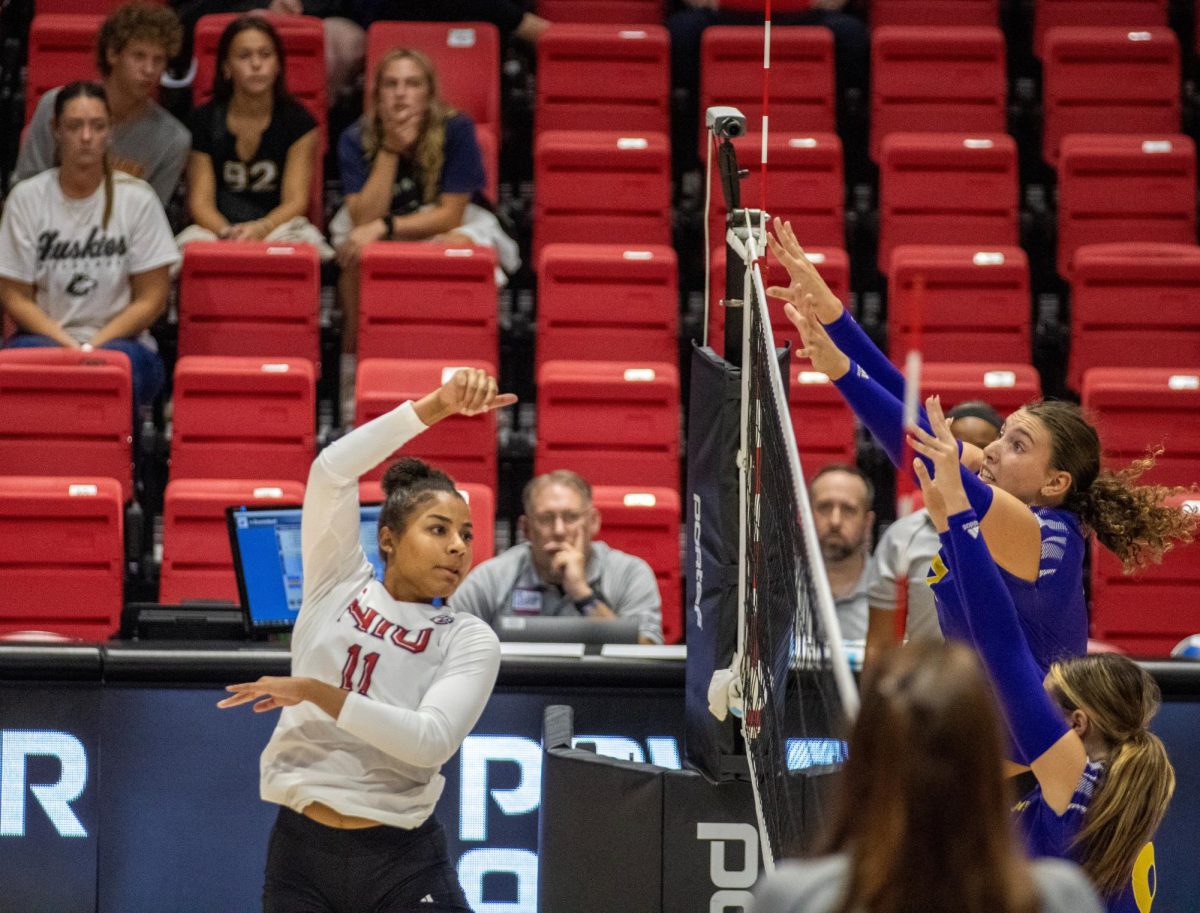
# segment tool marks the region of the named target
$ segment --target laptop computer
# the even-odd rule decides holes
[[[290,631],[299,613],[303,589],[301,542],[301,507],[297,505],[231,506],[225,510],[239,594],[250,632],[256,634]],[[381,504],[362,504],[360,508],[360,542],[377,575],[381,577],[384,565],[378,549],[377,526]]]
[[[628,618],[606,619],[594,619],[581,616],[519,616],[499,615],[493,623],[500,641],[537,643],[550,642],[596,644],[628,644],[637,643],[639,628],[637,619]]]

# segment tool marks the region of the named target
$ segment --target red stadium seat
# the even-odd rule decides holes
[[[878,161],[882,139],[892,132],[922,132],[986,134],[1004,133],[1006,126],[1007,92],[1004,36],[996,25],[975,27],[889,26],[874,29],[872,35],[870,149],[872,159]]]
[[[794,133],[820,132],[831,133],[836,131],[835,114],[834,54],[831,33],[825,28],[814,26],[776,26],[771,29],[771,82],[770,115],[772,124]],[[757,26],[714,26],[703,31],[701,48],[700,117],[699,147],[702,161],[708,133],[704,126],[704,112],[711,105],[733,105],[747,117],[747,128],[750,134],[761,135],[762,101],[763,27]]]
[[[1180,135],[1141,136],[1076,134],[1064,138],[1059,166],[1057,271],[1066,278],[1071,274],[1073,254],[1081,245],[1129,241],[1192,244],[1196,236],[1196,150],[1191,138]]]
[[[1040,58],[1043,54],[1046,34],[1049,29],[1057,27],[1074,27],[1084,25],[1138,29],[1168,26],[1168,0],[1033,0],[1033,47],[1035,55]]]
[[[1084,246],[1076,250],[1071,277],[1071,341],[1067,384],[1078,391],[1084,372],[1095,367],[1151,367],[1163,364],[1200,365],[1200,310],[1195,306],[1200,297],[1200,247],[1193,245],[1125,243]]]
[[[1104,466],[1118,470],[1145,456],[1148,448],[1161,445],[1165,450],[1143,479],[1157,484],[1190,485],[1200,481],[1200,423],[1195,420],[1200,413],[1200,365],[1188,368],[1094,368],[1083,373],[1082,404],[1092,415],[1101,440]]]
[[[437,73],[439,94],[454,107],[468,114],[477,125],[489,129],[496,138],[501,135],[500,76],[500,42],[497,26],[482,22],[433,22],[377,21],[370,26],[367,39],[365,99],[372,98],[375,69],[380,59],[395,48],[411,48],[421,51],[429,58]]]
[[[663,20],[663,0],[537,0],[537,10],[539,15],[555,23],[602,23],[628,25],[633,24],[661,24]]]
[[[0,476],[0,634],[22,631],[41,631],[90,640],[106,640],[119,629],[123,598],[124,567],[123,496],[119,484],[114,479],[82,476],[56,477],[5,476]]]
[[[179,286],[179,355],[226,355],[305,358],[319,365],[319,305],[320,283],[318,254],[312,246],[274,242],[195,242],[185,247]]]
[[[0,473],[7,475],[73,475],[111,477],[120,485],[125,501],[133,497],[132,458],[132,385],[129,359],[124,353],[103,349],[90,352],[59,348],[0,350]]]
[[[360,295],[357,351],[359,358],[436,358],[467,359],[496,364],[498,360],[497,301],[495,252],[485,247],[460,247],[428,243],[376,242],[363,249],[360,264]]]
[[[25,84],[25,123],[29,122],[40,98],[49,90],[76,80],[98,79],[96,51],[96,37],[103,19],[102,15],[95,14],[95,4],[80,1],[69,5],[82,8],[73,10],[61,10],[56,13],[42,9],[43,4],[38,4],[38,13],[30,24],[28,50],[28,66]]]
[[[1045,38],[1043,101],[1044,115],[1042,156],[1050,164],[1056,167],[1063,138],[1074,133],[1174,134],[1180,131],[1180,54],[1177,36],[1168,28],[1156,28],[1134,31],[1121,28],[1053,28]]]
[[[230,506],[301,505],[304,495],[304,484],[292,480],[176,479],[168,483],[164,497],[163,520],[163,547],[159,602],[172,604],[196,600],[219,600],[238,603],[239,597],[228,536],[225,509]]]
[[[499,160],[499,141],[492,129],[475,125],[475,132],[483,163],[485,175],[484,193],[488,200],[495,202],[498,198]]]
[[[788,394],[789,408],[805,478],[811,479],[823,467],[832,463],[854,464],[856,453],[856,426],[853,412],[825,374],[812,370],[808,363],[793,359],[791,363]]]
[[[470,482],[484,485],[495,491],[497,483],[497,426],[495,412],[479,416],[452,416],[419,435],[363,478],[380,479],[390,461],[400,456],[415,456],[430,462],[446,472],[458,483]],[[408,400],[416,400],[448,381],[457,367],[481,368],[495,375],[494,363],[471,359],[456,360],[372,358],[360,361],[357,369],[355,424],[360,425],[393,409]]]
[[[965,136],[961,134],[889,133],[881,146],[879,271],[888,275],[892,248],[902,244],[957,244],[992,248],[997,246],[1014,247],[1018,245],[1018,186],[1016,142],[1008,135]]]
[[[999,24],[999,0],[870,0],[869,7],[870,23],[873,29],[888,26],[925,26],[940,27],[963,26],[995,26]]]
[[[708,345],[719,354],[724,354],[724,336],[725,312],[720,303],[725,291],[726,250],[723,244],[714,249],[711,259],[710,276],[711,301],[708,320]],[[849,301],[850,289],[849,258],[845,251],[838,248],[806,247],[805,252],[835,296],[844,302]],[[784,313],[784,303],[777,299],[768,299],[768,306],[772,329],[778,346],[790,341],[794,351],[799,345],[799,335]],[[786,287],[789,283],[787,272],[772,256],[767,262],[768,268],[763,277],[764,289],[773,286]],[[742,294],[739,286],[738,298]]]
[[[535,141],[535,168],[534,255],[536,260],[544,244],[556,242],[609,243],[632,245],[671,245],[671,188],[668,140],[664,134],[625,135],[613,132],[550,131],[539,134]]]
[[[467,502],[473,527],[473,567],[495,555],[495,497],[491,487],[479,483],[462,482],[455,480],[457,488]],[[359,481],[360,502],[364,504],[382,502],[384,498],[379,479]]]
[[[129,0],[34,0],[35,11],[39,14],[108,14],[123,5]],[[145,0],[145,2],[155,5],[165,5],[165,0]]]
[[[843,152],[841,141],[835,134],[822,133],[806,134],[771,132],[768,138],[768,157],[769,167],[765,208],[769,214],[792,222],[797,232],[802,234],[802,243],[816,247],[843,247],[845,243]],[[750,135],[734,141],[740,163],[748,166],[748,174],[741,182],[741,201],[746,206],[758,208],[763,204],[760,181],[761,136]],[[726,210],[718,176],[714,168],[711,195],[710,242],[713,246],[722,245],[725,233]]]
[[[649,25],[631,28],[620,25],[588,24],[553,24],[537,41],[536,130],[616,130],[635,133],[669,131],[669,39],[665,27]]]
[[[963,246],[902,245],[893,249],[888,290],[888,345],[892,360],[901,365],[908,350],[917,345],[925,358],[938,362],[971,361],[1024,362],[1031,358],[1030,322],[1031,308],[1029,265],[1024,251],[1014,246],[985,250]]]
[[[978,400],[989,403],[1002,417],[1041,397],[1040,379],[1035,369],[1030,364],[1010,363],[941,363],[927,362],[921,368],[921,397],[938,394],[944,409],[948,410],[961,403]]]
[[[635,250],[619,245],[548,244],[543,249],[538,268],[536,367],[552,359],[608,359],[617,352],[629,360],[676,363],[678,358],[678,294],[676,254],[672,248],[655,246]]]
[[[601,527],[596,538],[614,548],[645,560],[655,573],[661,599],[664,643],[677,643],[683,635],[681,595],[680,500],[675,489],[661,488],[642,489],[619,486],[594,486],[593,491],[593,505],[600,511]]]
[[[1093,635],[1134,655],[1166,658],[1178,641],[1197,632],[1200,627],[1200,545],[1191,543],[1170,551],[1161,565],[1143,569],[1132,575],[1124,574],[1120,560],[1097,542],[1093,542],[1091,623]],[[1196,495],[1180,495],[1169,499],[1169,503],[1194,512],[1200,512],[1200,498]]]
[[[323,225],[323,177],[321,164],[328,146],[328,125],[323,21],[318,17],[299,15],[278,15],[260,13],[268,16],[284,47],[286,83],[289,90],[317,121],[319,136],[310,191],[309,221],[318,226]],[[194,36],[194,51],[197,67],[192,85],[193,103],[198,106],[210,100],[217,66],[216,55],[221,33],[240,14],[230,13],[216,13],[203,16],[197,21]]]
[[[680,415],[678,372],[673,364],[656,363],[549,361],[538,372],[538,421],[534,471],[536,475],[562,468],[574,470],[594,484],[678,488]]]
[[[246,357],[186,356],[177,361],[174,378],[173,427],[170,456],[171,479],[197,478],[288,479],[305,482],[315,453],[315,369],[310,361],[299,359],[270,359]]]

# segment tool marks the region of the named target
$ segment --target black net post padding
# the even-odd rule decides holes
[[[737,646],[739,476],[737,462],[740,434],[741,372],[707,347],[693,346],[687,444],[685,603],[687,654],[685,680],[685,762],[713,783],[745,775],[737,720],[731,716],[720,722],[709,712],[707,693],[714,671],[730,666]],[[788,349],[780,351],[780,360],[786,377]]]

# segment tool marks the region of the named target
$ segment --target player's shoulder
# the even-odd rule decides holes
[[[144,180],[120,170],[113,170],[113,177],[114,192],[119,194],[123,198],[125,203],[140,209],[147,206],[158,206],[161,210],[161,201],[152,186]]]

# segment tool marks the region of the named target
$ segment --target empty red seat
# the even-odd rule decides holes
[[[711,301],[708,318],[708,345],[719,354],[724,354],[725,310],[720,303],[726,288],[726,251],[723,244],[714,249],[711,259],[710,278]],[[850,290],[849,258],[845,251],[838,248],[819,247],[809,248],[804,251],[835,296],[845,303],[849,300]],[[776,344],[780,346],[789,341],[794,351],[799,346],[799,334],[784,313],[784,301],[769,298],[767,303]],[[771,256],[763,277],[764,290],[772,286],[788,287],[789,279],[786,270]],[[741,297],[740,283],[737,297]]]
[[[358,341],[359,358],[445,358],[470,359],[495,364],[498,359],[496,260],[494,251],[485,247],[461,247],[429,243],[378,242],[367,246],[361,255]]]
[[[1133,460],[1142,459],[1150,447],[1161,445],[1165,452],[1157,458],[1155,467],[1142,478],[1146,481],[1170,485],[1192,485],[1200,480],[1200,423],[1195,418],[1200,414],[1200,365],[1193,367],[1169,368],[1093,368],[1084,373],[1081,392],[1083,407],[1090,412],[1100,436],[1104,465],[1112,469],[1126,468]]]
[[[166,487],[163,512],[163,546],[159,601],[172,604],[198,600],[217,600],[238,603],[239,597],[229,541],[225,510],[229,506],[300,505],[303,501],[305,485],[295,480],[173,479]]]
[[[62,348],[0,349],[0,475],[73,475],[111,477],[120,485],[125,501],[133,497],[132,464],[132,385],[129,359],[124,353],[102,349],[91,352]]]
[[[663,20],[663,0],[538,0],[537,5],[538,14],[552,22],[560,23],[660,24]]]
[[[1004,36],[996,25],[972,27],[885,26],[872,31],[871,98],[871,156],[878,161],[882,139],[891,132],[922,132],[988,134],[1004,133],[1006,126],[1007,92]]]
[[[843,152],[841,141],[836,135],[827,133],[799,134],[772,131],[768,138],[768,175],[765,208],[769,215],[791,221],[805,244],[817,247],[843,247],[845,243]],[[760,208],[764,202],[760,184],[761,135],[750,135],[734,141],[740,163],[748,168],[748,174],[741,182],[741,203],[747,207]],[[726,210],[718,176],[714,169],[712,179],[710,233],[710,243],[715,246],[723,243],[726,226]]]
[[[473,527],[473,567],[495,555],[495,498],[492,488],[486,485],[455,480],[456,487],[467,502]],[[378,479],[368,479],[359,482],[360,501],[364,504],[381,502],[385,499]]]
[[[1014,246],[986,250],[963,246],[902,245],[893,249],[888,289],[888,343],[890,356],[898,364],[902,363],[907,351],[917,345],[925,358],[939,362],[968,361],[1026,362],[1031,358],[1030,324],[1031,306],[1029,266],[1024,251]]]
[[[833,40],[829,30],[815,26],[774,26],[771,31],[771,75],[770,116],[775,128],[797,133],[812,131],[831,133],[836,131]],[[700,139],[701,161],[708,134],[704,124],[705,110],[711,106],[727,105],[736,107],[747,117],[747,132],[761,136],[764,29],[760,26],[714,26],[704,29],[701,46],[700,113]]]
[[[367,37],[365,98],[372,98],[375,69],[380,59],[393,49],[408,48],[419,50],[429,58],[437,74],[439,94],[455,108],[469,114],[476,124],[490,130],[496,138],[501,132],[500,79],[500,42],[497,26],[482,22],[436,22],[376,21],[370,26]]]
[[[645,560],[655,573],[661,600],[662,630],[664,643],[677,643],[683,635],[681,600],[680,499],[675,489],[617,486],[594,486],[593,503],[600,513],[601,525],[597,538],[614,548]]]
[[[594,484],[678,488],[680,415],[678,372],[673,364],[656,363],[549,361],[538,371],[537,432],[535,475],[559,469],[572,469]]]
[[[179,355],[232,355],[305,358],[319,364],[319,321],[320,272],[317,252],[312,246],[262,242],[195,242],[185,247],[179,286]]]
[[[812,479],[819,470],[830,463],[854,464],[856,452],[856,430],[854,414],[827,376],[812,369],[808,363],[793,359],[791,363],[788,394],[789,410],[805,478]]]
[[[0,634],[18,631],[42,631],[91,640],[106,640],[118,630],[123,602],[124,563],[123,498],[120,485],[113,479],[94,477],[37,477],[0,475]]]
[[[888,275],[892,248],[902,244],[958,244],[991,248],[997,246],[1015,247],[1018,243],[1018,182],[1016,145],[1011,137],[1003,134],[975,136],[929,133],[891,133],[882,141],[880,166],[880,225],[878,269]]]
[[[1180,131],[1180,64],[1178,39],[1167,27],[1132,30],[1121,28],[1055,28],[1048,31],[1045,40],[1043,88],[1044,122],[1042,156],[1050,165],[1057,165],[1063,138],[1074,133],[1174,134]]]
[[[29,25],[28,64],[25,86],[25,123],[29,122],[40,98],[49,90],[76,80],[99,79],[96,63],[96,37],[104,16],[95,14],[94,4],[80,1],[74,4],[78,9],[52,11],[42,9],[43,4],[38,4],[38,13]]]
[[[535,167],[534,256],[538,258],[543,245],[554,242],[610,243],[632,245],[671,245],[671,188],[668,140],[663,133],[628,135],[614,132],[550,131],[539,134],[535,141]]]
[[[1081,245],[1127,241],[1190,244],[1196,240],[1196,150],[1191,138],[1180,135],[1143,136],[1139,135],[1075,134],[1064,138],[1059,166],[1057,268],[1061,275],[1069,278],[1073,254]]]
[[[1180,546],[1167,554],[1162,565],[1149,567],[1132,575],[1126,575],[1119,560],[1097,542],[1093,542],[1091,623],[1093,636],[1137,656],[1168,657],[1173,646],[1182,639],[1200,631],[1200,547],[1195,543]],[[1169,499],[1168,503],[1193,512],[1200,512],[1200,495],[1180,495]]]
[[[1029,364],[1011,363],[943,363],[927,362],[921,366],[921,398],[935,394],[940,396],[943,409],[948,410],[961,403],[978,400],[988,403],[1002,416],[1007,416],[1028,403],[1039,399],[1041,395],[1040,379],[1036,370]]]
[[[1057,27],[1074,27],[1084,25],[1126,28],[1130,29],[1168,26],[1168,0],[1033,0],[1033,44],[1035,56],[1043,56],[1046,33],[1049,29]]]
[[[1200,247],[1193,245],[1125,243],[1084,246],[1076,250],[1071,276],[1071,344],[1069,356],[1068,383],[1077,390],[1084,372],[1095,367],[1150,367],[1163,364],[1200,365],[1200,275]]]
[[[307,217],[315,225],[323,225],[323,177],[321,164],[328,146],[328,110],[325,69],[324,26],[321,18],[304,15],[278,15],[260,13],[268,16],[284,47],[286,84],[288,89],[317,122],[319,137],[310,189],[310,203]],[[217,64],[216,57],[220,36],[229,23],[240,15],[235,13],[215,13],[200,17],[196,24],[193,44],[197,70],[192,85],[193,104],[198,106],[210,100]]]
[[[497,426],[495,412],[477,416],[453,416],[438,423],[412,440],[363,478],[379,480],[390,463],[399,456],[415,456],[430,462],[447,473],[458,483],[468,482],[482,484],[495,491],[497,483]],[[449,380],[458,367],[480,368],[495,375],[494,363],[470,359],[455,360],[371,358],[359,362],[357,373],[355,423],[360,425],[393,409],[408,400],[417,400]]]
[[[171,479],[196,478],[288,479],[305,482],[315,453],[315,369],[311,361],[299,359],[268,359],[248,357],[186,356],[177,361],[174,377],[173,431],[170,450]]]
[[[888,26],[932,26],[937,27],[960,26],[995,26],[999,24],[999,0],[871,0],[869,7],[870,22],[873,29]]]
[[[536,124],[537,130],[617,130],[625,132],[666,132],[669,128],[669,39],[665,27],[649,25],[633,28],[622,25],[590,24],[553,24],[537,41]]]
[[[615,352],[633,361],[676,362],[678,358],[678,292],[676,255],[672,248],[659,246],[632,249],[621,245],[551,244],[544,246],[538,267],[536,365],[557,359],[610,359]]]

